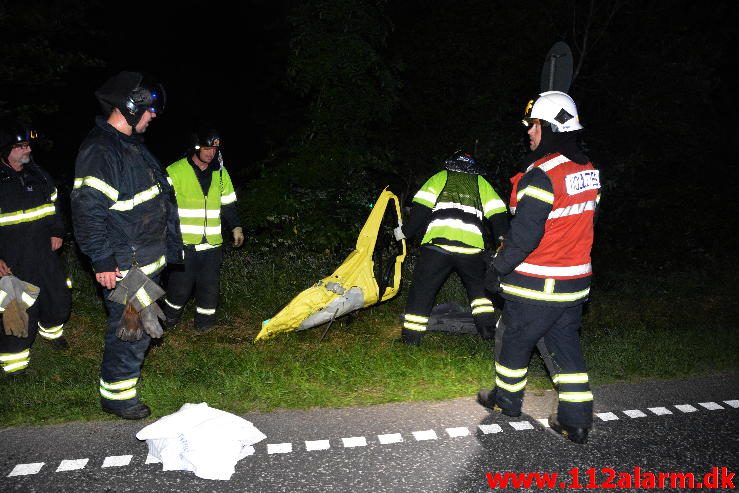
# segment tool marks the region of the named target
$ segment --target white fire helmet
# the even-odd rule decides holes
[[[538,99],[530,101],[526,108],[523,122],[525,126],[530,127],[532,119],[538,119],[551,124],[553,132],[569,132],[582,129],[583,127],[580,123],[577,108],[574,101],[570,96],[563,92],[557,91],[548,91],[540,94]]]

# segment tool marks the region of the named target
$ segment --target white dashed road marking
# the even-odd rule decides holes
[[[278,444],[267,444],[267,450],[268,454],[283,454],[292,452],[292,443],[280,443]]]
[[[715,401],[697,403],[698,407],[688,404],[679,404],[671,406],[683,413],[691,413],[698,412],[704,409],[710,411],[723,410],[728,409]],[[25,476],[38,474],[44,466],[45,462],[17,464],[6,477]],[[89,458],[61,460],[54,472],[60,472],[81,470],[86,468],[90,462]],[[120,456],[107,456],[100,467],[104,468],[129,466],[134,455],[122,455]],[[293,452],[293,443],[267,443],[267,454],[288,454]],[[376,435],[381,446],[405,442],[401,433],[389,433]],[[330,439],[304,441],[306,451],[330,450]],[[363,436],[341,438],[344,448],[364,447],[368,445],[367,438]],[[464,426],[444,428],[449,438],[457,438],[472,436],[469,428]],[[413,431],[412,434],[416,441],[438,440],[439,437],[434,429]],[[480,431],[486,435],[502,433],[505,431],[499,423],[477,424]],[[531,430],[535,428],[531,421],[527,420],[507,422],[516,431]],[[674,415],[673,411],[663,406],[645,408],[656,416]],[[594,415],[604,422],[620,420],[619,416],[614,412],[601,412]],[[619,411],[631,418],[638,418],[649,417],[644,411],[637,409]],[[739,399],[721,401],[730,408],[739,409]],[[145,464],[159,463],[159,460],[147,454]],[[535,418],[544,427],[549,427],[547,418]]]
[[[106,457],[101,467],[105,468],[110,467],[121,467],[129,465],[129,464],[133,457],[132,455],[123,455],[121,456],[110,456]]]
[[[622,412],[631,418],[637,418],[646,417],[647,415],[643,412],[637,409],[633,410],[626,410]]]
[[[496,424],[482,424],[477,427],[485,434],[491,434],[498,433],[502,432],[502,428],[500,425]]]
[[[367,446],[367,442],[365,436],[355,437],[341,438],[345,448],[362,447]]]
[[[466,427],[457,427],[453,428],[447,428],[446,431],[450,438],[462,437],[471,435],[470,434],[470,430]]]
[[[79,470],[85,467],[90,459],[86,458],[85,459],[69,460],[62,460],[60,464],[56,470],[56,472],[69,471]]]
[[[39,463],[19,464],[14,467],[14,468],[8,476],[8,477],[30,475],[37,474],[45,464],[43,461]]]
[[[378,435],[378,439],[381,444],[391,444],[403,442],[402,434],[398,433],[394,433],[392,434],[386,434]]]
[[[511,427],[512,427],[517,431],[530,430],[534,429],[534,428],[530,422],[526,421],[520,421],[518,422],[511,422],[509,423]]]
[[[698,404],[708,410],[720,410],[724,409],[722,406],[714,402],[703,402],[705,403],[700,403]]]
[[[416,431],[412,432],[412,433],[417,441],[434,440],[438,438],[434,430],[426,430],[422,431]]]
[[[307,451],[326,450],[330,448],[330,444],[329,440],[317,440],[313,441],[305,441]]]
[[[684,413],[690,413],[698,411],[698,409],[693,406],[689,404],[683,404],[681,405],[675,405],[676,408]]]

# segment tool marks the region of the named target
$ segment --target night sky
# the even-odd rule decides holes
[[[143,70],[162,80],[168,94],[168,111],[153,123],[146,135],[148,145],[165,165],[182,156],[190,129],[202,118],[215,122],[225,136],[225,159],[241,190],[252,190],[266,167],[277,169],[302,152],[321,88],[330,87],[334,114],[319,116],[327,120],[325,146],[341,147],[345,141],[388,158],[382,177],[411,189],[421,183],[454,149],[478,142],[479,153],[503,193],[524,149],[519,121],[525,102],[537,94],[543,58],[554,41],[567,41],[580,70],[570,92],[578,103],[589,153],[602,170],[608,192],[615,199],[611,206],[611,235],[656,235],[650,224],[663,223],[674,204],[653,205],[652,198],[685,193],[692,202],[719,209],[736,206],[735,194],[723,202],[717,199],[736,176],[737,129],[735,85],[728,75],[736,61],[737,2],[593,1],[588,1],[527,0],[516,2],[488,0],[437,1],[276,1],[248,0],[240,2],[99,2],[72,0],[51,2],[18,1],[2,2],[0,21],[5,68],[0,74],[0,108],[5,115],[26,114],[54,145],[36,150],[37,161],[61,181],[71,183],[75,152],[99,110],[92,93],[107,77],[121,70]],[[341,78],[356,55],[352,42],[366,39],[377,59],[368,78]],[[692,209],[685,220],[696,221],[695,243],[716,246],[715,236],[729,232],[715,216],[704,226],[705,215]],[[34,81],[24,74],[49,71],[48,53],[81,55],[92,63],[69,62],[48,80]],[[297,67],[323,83],[303,91],[289,67]],[[387,104],[387,111],[377,116],[361,102]],[[728,178],[721,181],[697,169],[717,169]],[[343,136],[356,110],[360,126]],[[326,57],[315,46],[326,39]],[[324,22],[338,10],[345,18]],[[648,216],[635,225],[633,218],[646,211]],[[304,30],[317,24],[319,33]]]

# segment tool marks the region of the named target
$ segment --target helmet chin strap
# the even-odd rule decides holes
[[[137,125],[141,120],[143,116],[143,113],[139,114],[137,119],[138,110],[133,114],[130,113],[128,109],[123,109],[125,110],[120,110],[124,117],[126,121],[132,128],[132,136],[138,133],[137,129]]]
[[[141,118],[139,118],[137,122],[134,124],[128,123],[131,124],[131,125],[132,129],[132,135],[134,135],[138,134],[137,125],[141,120]]]

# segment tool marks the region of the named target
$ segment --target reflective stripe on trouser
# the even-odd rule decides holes
[[[512,394],[522,394],[527,383],[527,367],[517,368],[508,368],[496,361],[495,366],[496,378],[495,383],[497,388],[503,389]]]
[[[138,381],[138,378],[134,378],[126,380],[114,382],[105,381],[101,377],[100,382],[99,390],[101,397],[107,400],[118,401],[130,400],[136,398],[136,385]]]
[[[30,349],[26,349],[17,353],[0,353],[0,365],[3,371],[8,374],[17,372],[23,370],[29,365],[30,359]]]
[[[2,317],[0,317],[0,364],[5,372],[15,371],[19,371],[28,366],[30,359],[30,349],[34,342],[38,331],[38,303],[34,303],[27,311],[29,319],[27,337],[18,337],[6,334],[2,324]]]
[[[425,332],[427,327],[428,317],[410,314],[407,313],[403,315],[403,328],[409,330],[419,332]]]
[[[220,271],[223,255],[222,248],[216,248],[199,251],[189,248],[185,252],[184,265],[179,268],[175,267],[171,268],[167,284],[165,300],[162,307],[165,314],[170,320],[179,320],[183,309],[194,290],[196,308],[195,319],[195,326],[201,328],[212,326],[216,320],[216,312],[219,296],[219,287]]]
[[[557,370],[552,379],[556,378],[560,397],[557,412],[560,423],[576,427],[590,427],[592,423],[592,413],[593,403],[578,334],[581,321],[582,305],[567,307],[528,304],[506,300],[502,321],[505,326],[505,330],[502,336],[502,346],[496,361],[496,370],[500,367],[511,370],[510,374],[515,375],[515,371],[528,367],[531,354],[538,342],[542,338],[551,355],[553,367]],[[524,390],[500,385],[498,394],[520,408]],[[510,379],[502,379],[503,383],[510,384],[514,381]]]
[[[63,336],[63,330],[64,324],[60,324],[52,326],[46,327],[40,321],[38,324],[39,331],[39,335],[45,339],[50,340],[58,339]]]
[[[217,317],[216,316],[216,308],[207,308],[199,306],[196,306],[196,310],[195,314],[194,323],[196,329],[205,329],[212,326],[216,324]],[[216,284],[215,295],[216,293],[214,305],[217,304],[218,295],[217,286]],[[202,295],[201,298],[202,301]]]
[[[442,250],[436,247],[427,245],[422,247],[414,270],[411,284],[408,295],[405,313],[423,317],[428,317],[433,307],[437,293],[452,272],[456,270],[465,288],[473,310],[473,316],[478,332],[482,335],[488,334],[492,337],[496,318],[492,304],[485,293],[484,282],[485,263],[482,254],[457,254]]]
[[[170,301],[169,297],[165,295],[164,299],[164,303],[163,310],[168,319],[178,320],[180,318],[182,310],[184,309],[184,305],[178,305]]]
[[[124,409],[136,404],[138,400],[136,389],[136,384],[141,374],[141,370],[147,350],[151,341],[150,336],[144,332],[141,339],[137,341],[127,342],[120,340],[116,335],[116,329],[124,310],[124,305],[113,302],[108,299],[111,291],[106,289],[103,294],[108,315],[103,358],[101,366],[99,386],[101,398],[105,401],[105,406],[110,409]],[[158,283],[158,276],[153,276],[152,280]]]
[[[67,277],[61,268],[56,272],[45,276],[45,283],[42,284],[40,293],[36,303],[38,305],[39,315],[38,328],[39,326],[39,335],[48,340],[53,339],[57,339],[63,335],[64,325],[69,318],[71,310],[71,295],[72,291],[67,286]]]
[[[43,268],[49,271],[42,274],[43,278],[39,284],[40,292],[36,303],[39,311],[38,332],[41,337],[48,340],[57,339],[63,335],[65,322],[70,318],[72,292],[67,284],[68,278],[58,257],[55,253],[49,262],[44,262]]]
[[[557,385],[559,400],[563,402],[577,403],[591,401],[594,399],[589,387],[588,374],[584,373],[560,373],[553,376],[553,382]]]
[[[479,334],[484,338],[493,338],[495,333],[495,326],[499,317],[491,300],[484,296],[472,300],[470,304],[474,321]],[[468,291],[475,293],[480,292],[485,293],[484,286],[484,269],[480,273],[479,279],[475,279]]]

